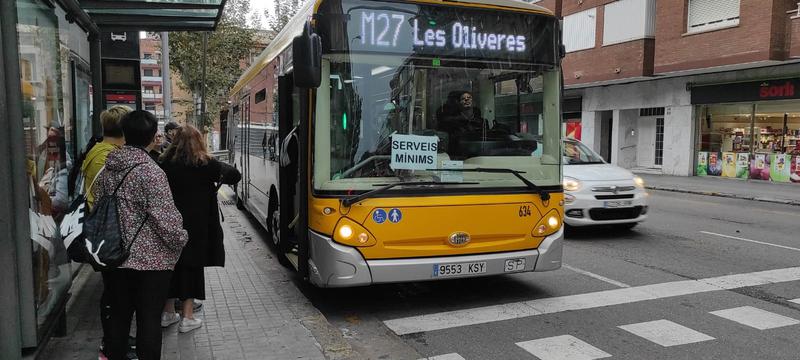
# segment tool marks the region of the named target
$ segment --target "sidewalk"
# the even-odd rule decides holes
[[[163,331],[162,360],[191,359],[348,359],[353,357],[350,348],[337,329],[331,327],[322,315],[297,289],[289,272],[280,266],[248,217],[233,206],[231,201],[221,201],[225,219],[223,226],[225,234],[226,268],[206,268],[206,298],[199,316],[204,319],[204,327],[189,333],[179,335],[176,324]],[[101,276],[85,268],[71,289],[73,297],[68,305],[67,336],[62,338],[51,338],[40,359],[96,359],[101,337],[98,306],[102,288]]]
[[[745,180],[714,177],[685,177],[636,173],[645,180],[645,184],[648,189],[706,195],[751,200],[800,206],[800,184],[787,183],[787,184],[756,180]]]

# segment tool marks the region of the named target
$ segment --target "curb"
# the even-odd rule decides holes
[[[751,196],[727,193],[716,192],[710,191],[692,190],[668,187],[656,186],[645,186],[646,189],[651,190],[665,191],[669,192],[684,193],[699,195],[721,197],[730,198],[763,202],[795,206],[800,206],[800,201],[795,200],[775,199],[775,198]]]

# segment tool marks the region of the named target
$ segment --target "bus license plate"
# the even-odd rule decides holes
[[[524,258],[519,258],[517,259],[510,259],[505,261],[505,265],[504,270],[506,272],[510,272],[521,271],[525,269],[526,259]]]
[[[607,208],[613,208],[628,207],[632,206],[633,202],[630,200],[623,200],[619,201],[605,201],[604,203],[604,207]]]
[[[477,274],[486,273],[487,269],[485,260],[484,262],[457,263],[451,264],[433,264],[433,277],[444,277]]]

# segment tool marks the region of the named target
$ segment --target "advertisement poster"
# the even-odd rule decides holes
[[[800,155],[796,155],[798,156],[794,156],[792,164],[792,169],[790,177],[791,182],[798,183],[800,183]]]
[[[708,152],[698,152],[697,165],[696,172],[696,176],[707,176],[708,172]]]
[[[720,176],[722,172],[722,162],[718,152],[710,152],[708,156],[708,167],[707,174],[711,176]]]
[[[572,120],[568,120],[566,124],[566,137],[574,139],[581,140],[582,130],[582,126],[581,122]]]
[[[750,175],[750,179],[769,180],[770,176],[769,171],[769,166],[768,159],[766,154],[755,154],[754,158],[751,162]]]
[[[749,174],[750,161],[748,153],[737,153],[736,168],[736,177],[742,179],[747,179]]]
[[[770,179],[774,182],[788,182],[791,174],[791,156],[786,154],[772,154],[771,157],[770,175]]]
[[[722,177],[736,178],[736,154],[731,152],[722,152]]]

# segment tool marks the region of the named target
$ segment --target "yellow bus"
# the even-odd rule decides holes
[[[231,162],[243,172],[243,181],[235,190],[239,207],[247,209],[267,230],[282,264],[295,269],[306,279],[318,287],[344,287],[397,282],[422,281],[553,270],[562,266],[563,206],[561,138],[562,54],[560,21],[548,10],[522,0],[320,0],[307,4],[243,74],[231,93],[226,129]]]

